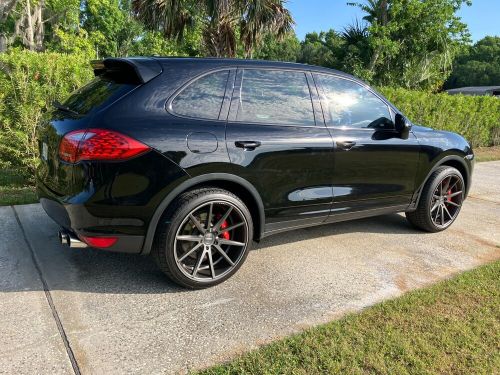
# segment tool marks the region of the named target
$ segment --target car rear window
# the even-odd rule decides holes
[[[118,80],[105,76],[99,76],[94,79],[84,86],[73,92],[63,104],[67,108],[78,113],[78,114],[85,115],[93,111],[96,111],[113,102],[127,93],[137,86],[137,84],[127,83],[123,83]]]

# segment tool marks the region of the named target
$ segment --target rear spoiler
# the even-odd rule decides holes
[[[139,83],[145,83],[149,81],[162,73],[163,69],[159,62],[153,58],[139,57],[134,57],[130,58],[107,58],[103,60],[95,60],[91,61],[91,65],[94,71],[95,77],[104,74],[114,74],[118,73],[122,76],[126,77],[132,81],[136,81]]]

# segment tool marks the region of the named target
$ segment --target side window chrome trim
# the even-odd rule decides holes
[[[225,101],[229,102],[231,95],[231,88],[234,84],[234,80],[236,68],[232,67],[221,67],[214,69],[208,70],[190,79],[179,87],[167,100],[165,104],[165,110],[170,114],[175,117],[193,120],[207,121],[226,122],[228,115],[228,105]],[[200,117],[193,117],[179,114],[174,111],[171,104],[182,91],[203,77],[222,71],[228,71],[228,77],[224,91],[224,95],[220,110],[219,111],[219,115],[217,119],[213,119]],[[222,113],[225,109],[226,114]]]
[[[398,113],[387,101],[387,100],[375,91],[369,86],[363,82],[357,80],[352,78],[333,73],[313,72],[312,71],[313,79],[315,75],[322,75],[328,77],[332,77],[349,81],[360,86],[364,88],[371,93],[381,101],[387,108],[392,120],[394,120],[394,113]],[[377,129],[363,127],[331,126],[327,124],[327,119],[325,113],[325,100],[326,94],[325,94],[323,85],[316,80],[315,81],[316,85],[320,94],[320,100],[323,112],[325,124],[328,128],[338,130],[356,130],[369,131],[373,132]]]

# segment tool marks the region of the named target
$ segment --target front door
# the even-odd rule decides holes
[[[235,173],[252,183],[261,195],[265,207],[266,221],[265,232],[274,232],[286,228],[303,226],[324,221],[328,215],[332,200],[331,174],[333,170],[333,143],[329,132],[323,122],[318,98],[310,73],[298,70],[285,70],[254,68],[238,69],[226,133],[226,139],[230,160],[234,165]]]
[[[330,220],[334,221],[344,214],[369,210],[392,209],[396,212],[410,203],[415,186],[415,179],[418,163],[420,146],[416,138],[411,132],[404,136],[395,130],[393,121],[394,113],[384,100],[367,87],[353,80],[335,75],[315,74],[314,78],[319,90],[326,122],[335,144],[335,163],[332,182],[334,198]]]

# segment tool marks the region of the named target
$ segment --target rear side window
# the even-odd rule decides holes
[[[227,80],[230,72],[226,70],[212,73],[204,76],[191,83],[178,94],[172,102],[171,106],[173,112],[179,115],[203,119],[218,119],[224,97]]]
[[[248,69],[243,71],[242,84],[240,94],[240,98],[236,121],[272,124],[300,125],[311,126],[315,126],[313,107],[305,72],[270,70]]]
[[[84,116],[94,110],[96,111],[104,106],[113,102],[127,93],[137,86],[136,84],[128,83],[122,83],[104,75],[97,77],[81,88],[72,93],[68,99],[63,104],[64,106]]]
[[[370,91],[361,85],[353,81],[333,76],[321,74],[314,74],[315,81],[321,86],[323,92],[322,97],[323,108],[327,125],[333,127],[360,128],[380,128],[390,123],[391,115],[388,107],[383,101]]]

